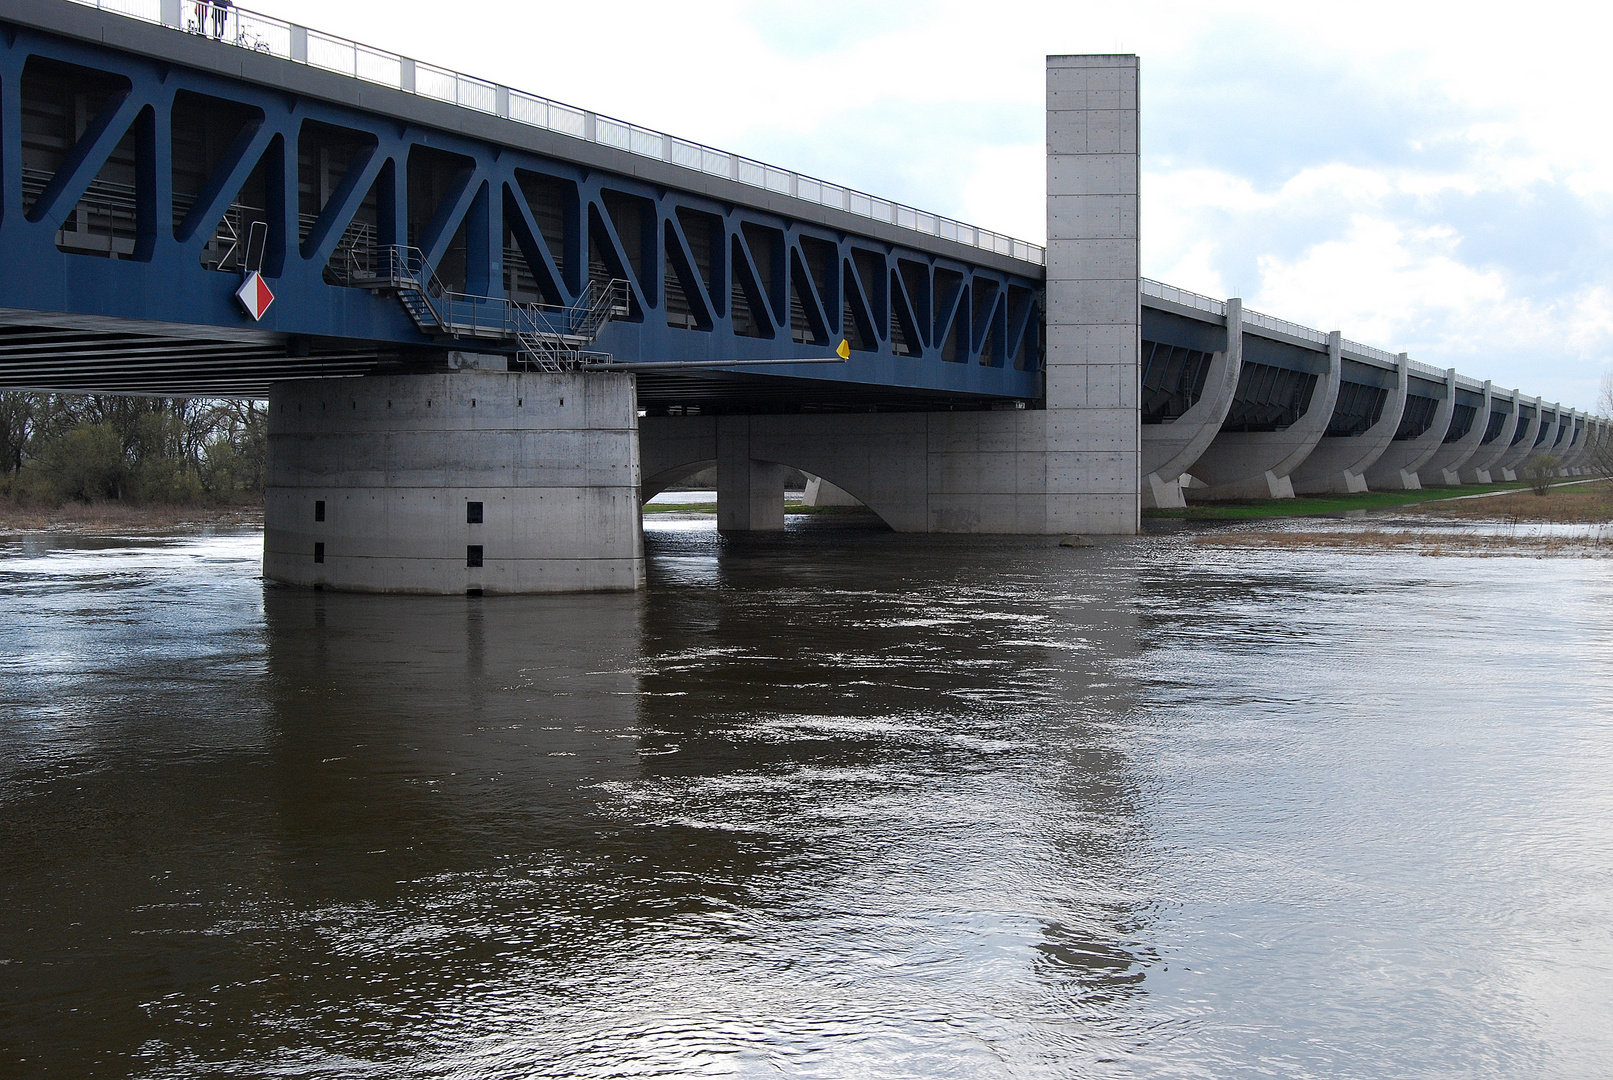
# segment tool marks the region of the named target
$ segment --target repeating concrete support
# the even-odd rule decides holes
[[[1555,453],[1557,441],[1561,431],[1563,417],[1560,402],[1553,406],[1552,419],[1543,423],[1543,436],[1534,448],[1530,456],[1537,454]],[[1529,458],[1526,457],[1523,464],[1527,465]]]
[[[756,457],[751,450],[751,416],[720,416],[716,421],[717,507],[718,529],[722,532],[778,531],[784,528],[784,465]]]
[[[1571,430],[1565,441],[1565,447],[1562,453],[1564,475],[1579,475],[1580,471],[1578,467],[1584,451],[1585,415],[1573,409],[1570,413]]]
[[[1442,441],[1441,446],[1419,469],[1419,475],[1449,486],[1459,485],[1461,481],[1459,470],[1478,451],[1488,425],[1493,399],[1491,382],[1485,381],[1482,399],[1482,403],[1476,410],[1467,432],[1460,437],[1449,442]]]
[[[527,374],[464,371],[448,374],[388,376],[275,384],[270,391],[264,575],[276,581],[350,591],[421,593],[510,593],[635,590],[645,584],[638,500],[637,410],[633,376],[608,374]]]
[[[1180,481],[1214,440],[1233,403],[1242,365],[1242,301],[1235,298],[1226,301],[1227,347],[1212,357],[1201,398],[1177,419],[1169,423],[1143,425],[1142,430],[1142,470],[1145,475],[1142,491],[1143,507],[1148,508],[1185,507]]]
[[[1537,395],[1532,401],[1532,413],[1522,437],[1518,439],[1514,430],[1515,441],[1496,464],[1491,467],[1492,475],[1503,481],[1511,482],[1518,480],[1517,471],[1532,453],[1536,441],[1540,435],[1543,420],[1542,401]],[[1520,413],[1525,401],[1518,397],[1516,404]]]
[[[1192,467],[1192,475],[1206,484],[1206,488],[1194,488],[1194,497],[1208,499],[1244,499],[1293,498],[1294,489],[1288,475],[1302,463],[1325,434],[1335,406],[1340,385],[1342,336],[1338,331],[1329,334],[1327,346],[1327,370],[1317,378],[1306,412],[1288,428],[1272,432],[1220,432]]]
[[[1422,487],[1417,471],[1442,447],[1444,436],[1448,432],[1455,405],[1455,368],[1447,370],[1445,381],[1446,395],[1439,404],[1429,428],[1419,437],[1393,441],[1366,475],[1370,487],[1377,490],[1416,490]]]
[[[1047,57],[1047,216],[1045,411],[1042,415],[1045,491],[1045,532],[1135,533],[1140,515],[1139,365],[1141,342],[1138,157],[1138,64],[1135,55]],[[1015,424],[1024,433],[1036,425],[1027,420]]]
[[[1511,450],[1511,443],[1516,432],[1521,410],[1518,393],[1515,388],[1510,395],[1510,410],[1494,440],[1487,444],[1482,443],[1461,471],[1459,478],[1463,484],[1488,484],[1493,482],[1491,469]]]
[[[1593,419],[1593,435],[1589,450],[1588,470],[1597,475],[1605,475],[1613,470],[1613,424],[1606,418],[1599,417]]]
[[[1344,437],[1323,437],[1309,455],[1290,476],[1294,490],[1300,494],[1341,493],[1362,492],[1368,490],[1365,474],[1391,444],[1403,416],[1409,381],[1407,355],[1400,354],[1396,362],[1397,385],[1386,400],[1379,421],[1359,435]]]

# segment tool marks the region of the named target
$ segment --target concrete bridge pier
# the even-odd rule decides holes
[[[1242,365],[1242,300],[1234,297],[1225,302],[1226,347],[1214,354],[1206,375],[1203,393],[1194,405],[1170,423],[1144,424],[1141,434],[1142,469],[1144,478],[1141,494],[1144,508],[1180,508],[1186,505],[1180,481],[1215,439],[1234,401]]]
[[[1397,388],[1387,395],[1379,420],[1360,435],[1324,436],[1301,465],[1290,474],[1290,480],[1297,494],[1356,493],[1370,490],[1365,474],[1389,447],[1403,417],[1408,385],[1408,357],[1403,353],[1396,358]]]
[[[1449,429],[1455,406],[1456,372],[1453,368],[1446,371],[1444,382],[1444,396],[1439,399],[1429,426],[1417,435],[1395,439],[1365,476],[1372,490],[1420,490],[1422,486],[1418,471],[1442,446]]]
[[[1510,451],[1520,417],[1520,399],[1515,388],[1508,398],[1510,408],[1495,438],[1487,443],[1481,443],[1477,452],[1460,471],[1461,482],[1465,484],[1489,484],[1493,482],[1492,470]],[[1491,395],[1493,401],[1501,395]]]
[[[1304,412],[1288,427],[1275,431],[1221,432],[1192,467],[1192,475],[1207,484],[1205,489],[1194,488],[1195,496],[1207,499],[1245,499],[1294,498],[1294,488],[1289,477],[1325,435],[1338,396],[1342,366],[1342,335],[1337,330],[1328,335],[1325,372],[1319,374]]]
[[[751,416],[720,416],[715,420],[715,451],[717,466],[717,528],[723,533],[782,531],[784,527],[784,464],[752,457]]]
[[[270,389],[264,577],[289,584],[356,592],[450,594],[622,591],[642,588],[645,580],[638,498],[639,473],[635,384],[632,375],[462,371],[275,383]]]
[[[1527,466],[1530,459],[1537,454],[1555,453],[1558,440],[1560,436],[1563,417],[1560,403],[1554,403],[1549,416],[1543,418],[1541,433],[1531,452],[1523,458],[1522,466]]]
[[[1468,414],[1464,409],[1467,428],[1459,433],[1454,410],[1452,423],[1445,436],[1439,449],[1420,467],[1420,476],[1425,475],[1446,486],[1458,486],[1461,482],[1460,470],[1478,451],[1488,426],[1493,404],[1493,388],[1490,382],[1486,380],[1482,393],[1482,402]]]
[[[1491,474],[1503,481],[1512,482],[1518,479],[1517,471],[1531,453],[1540,434],[1543,423],[1542,400],[1537,396],[1531,402],[1521,397],[1516,398],[1515,405],[1520,415],[1519,426],[1514,430],[1512,443],[1499,461],[1491,465]],[[1531,409],[1527,419],[1522,414],[1525,408]]]

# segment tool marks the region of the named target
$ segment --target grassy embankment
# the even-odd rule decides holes
[[[1423,504],[1465,496],[1507,491],[1528,491],[1526,482],[1456,487],[1431,487],[1416,491],[1383,491],[1317,496],[1303,496],[1292,499],[1236,501],[1193,504],[1184,509],[1144,510],[1143,515],[1150,518],[1184,518],[1190,520],[1245,520],[1276,517],[1305,517],[1339,515],[1354,511],[1371,511]],[[1490,500],[1470,500],[1484,503]]]
[[[1558,485],[1542,496],[1526,489],[1480,498],[1444,497],[1438,500],[1390,507],[1400,512],[1357,527],[1314,528],[1294,527],[1218,530],[1195,537],[1197,544],[1222,548],[1337,549],[1397,552],[1422,555],[1604,557],[1613,553],[1613,480]],[[1567,525],[1581,528],[1568,530],[1549,528]]]

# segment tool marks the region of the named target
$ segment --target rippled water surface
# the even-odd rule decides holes
[[[140,540],[33,539],[0,543],[0,1076],[570,1077],[672,1075],[860,1077],[1609,1076],[1613,1057],[1613,560],[1433,557],[1404,553],[1217,549],[1180,533],[1064,550],[1043,539],[911,538],[819,521],[776,539],[726,543],[705,522],[650,522],[650,590],[634,597],[366,598],[264,586],[256,532]]]

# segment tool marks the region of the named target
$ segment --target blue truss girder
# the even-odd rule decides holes
[[[956,394],[1031,399],[1041,396],[1040,281],[615,173],[127,52],[19,28],[0,47],[0,308],[245,330],[373,345],[378,351],[453,346],[420,331],[393,296],[327,282],[324,268],[373,187],[378,193],[376,243],[417,245],[435,267],[463,233],[466,292],[502,297],[506,227],[540,289],[564,305],[578,303],[587,284],[590,252],[630,286],[632,316],[606,325],[596,346],[624,361],[709,361],[831,356],[843,336],[855,346],[849,363],[750,369],[771,378],[805,378]],[[24,215],[20,83],[29,56],[80,66],[127,81],[128,90],[112,95]],[[109,258],[58,249],[57,233],[115,148],[132,129],[135,144],[137,237],[131,257]],[[277,299],[260,324],[253,324],[233,298],[241,276],[205,268],[200,260],[220,220],[260,162],[264,167],[269,235],[262,271]],[[255,109],[255,117],[234,137],[181,222],[173,226],[173,106],[181,91]],[[299,219],[298,136],[310,121],[358,134],[364,142],[303,238]],[[421,147],[456,155],[467,163],[431,209],[420,236],[409,238],[406,222],[427,216],[409,203],[408,155]],[[520,181],[522,172],[570,184],[563,251],[553,251]],[[677,211],[705,214],[718,223],[704,269]],[[636,244],[623,236],[608,203],[620,197],[639,200],[646,211]],[[666,279],[678,283],[695,326],[668,325]],[[745,296],[758,337],[736,333],[732,294]],[[745,225],[772,231],[774,252],[754,252]],[[796,342],[791,308],[798,308],[810,340]],[[909,354],[894,352],[892,325],[900,325]],[[941,359],[948,338],[955,339],[955,359]]]

